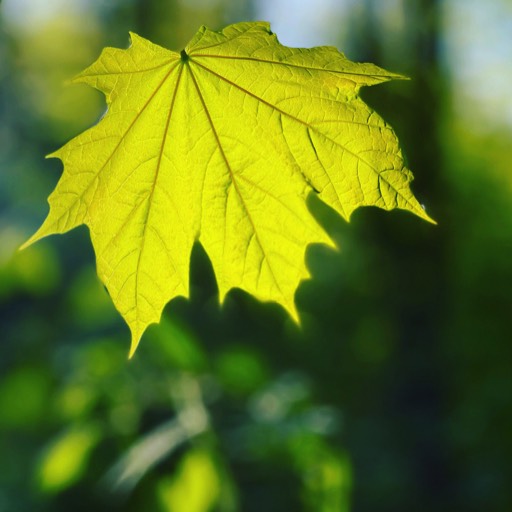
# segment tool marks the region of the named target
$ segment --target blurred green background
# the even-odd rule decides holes
[[[508,0],[303,0],[3,0],[0,5],[0,512],[121,511],[191,512],[226,511],[512,511],[512,350],[510,326],[512,315],[512,179],[510,150],[512,130],[512,3]],[[414,192],[439,224],[435,227],[403,212],[386,213],[372,208],[357,211],[349,225],[314,199],[309,206],[340,247],[339,254],[319,245],[307,251],[313,279],[301,285],[296,296],[304,327],[298,329],[278,306],[259,303],[240,291],[232,291],[221,311],[217,305],[217,291],[209,259],[198,245],[192,254],[191,301],[177,299],[167,306],[161,325],[149,328],[133,360],[128,362],[129,333],[96,277],[93,252],[85,228],[47,239],[20,253],[16,248],[37,228],[47,212],[46,198],[60,177],[61,163],[43,157],[98,120],[105,106],[102,95],[84,86],[63,87],[64,82],[93,61],[104,46],[127,47],[129,30],[179,51],[202,23],[215,30],[235,21],[268,19],[283,44],[292,46],[337,45],[353,60],[373,62],[411,77],[411,81],[385,84],[363,92],[364,99],[395,127],[415,177]]]

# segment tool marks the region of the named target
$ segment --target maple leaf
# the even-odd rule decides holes
[[[81,224],[87,224],[96,254],[98,274],[132,331],[131,355],[148,325],[159,321],[164,305],[176,296],[189,296],[189,263],[192,246],[197,239],[211,259],[222,301],[229,290],[236,286],[264,301],[276,301],[298,320],[293,296],[301,280],[309,276],[304,259],[307,246],[314,243],[334,244],[306,208],[306,197],[312,190],[347,220],[356,207],[367,205],[408,210],[430,221],[408,187],[413,177],[405,166],[396,136],[388,124],[357,97],[360,87],[403,78],[371,64],[352,63],[334,47],[303,49],[282,47],[266,22],[234,24],[217,33],[202,27],[182,53],[166,50],[130,32],[132,44],[127,50],[105,48],[97,61],[73,80],[91,85],[106,94],[108,110],[102,120],[51,155],[64,162],[63,176],[49,198],[50,212],[46,220],[25,246],[47,235],[65,232]]]

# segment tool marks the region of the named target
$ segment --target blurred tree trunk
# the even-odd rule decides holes
[[[393,504],[381,501],[364,482],[364,467],[358,474],[356,461],[356,510],[375,510],[380,502],[379,510],[445,510],[454,491],[445,438],[443,380],[446,370],[443,365],[442,348],[446,310],[446,262],[448,254],[448,227],[443,205],[448,204],[448,188],[444,178],[440,138],[445,84],[441,83],[439,56],[441,17],[441,0],[401,0],[401,14],[403,21],[401,48],[397,49],[405,58],[398,71],[394,62],[391,69],[410,75],[412,81],[380,87],[364,93],[370,102],[397,131],[410,167],[416,178],[413,187],[416,196],[427,203],[429,214],[440,221],[438,226],[427,225],[408,215],[400,223],[398,216],[371,215],[370,236],[378,242],[386,271],[393,273],[389,285],[382,288],[381,302],[396,327],[398,345],[395,358],[389,362],[386,390],[376,389],[376,393],[382,395],[384,414],[388,415],[388,436],[399,451],[396,491],[392,495]],[[360,58],[386,66],[383,38],[397,35],[383,33],[382,4],[375,0],[365,0],[359,39]],[[406,103],[396,109],[397,101]],[[400,96],[392,91],[400,90]]]
[[[447,301],[447,260],[449,256],[449,222],[446,207],[449,203],[449,191],[443,163],[441,138],[443,118],[443,102],[446,96],[447,84],[442,83],[440,70],[441,0],[408,0],[404,2],[405,18],[412,28],[413,58],[409,73],[412,77],[411,92],[404,120],[407,136],[402,138],[408,151],[411,168],[416,175],[418,195],[431,204],[429,211],[439,222],[439,226],[410,230],[405,240],[411,242],[408,262],[401,270],[404,302],[403,307],[401,352],[404,356],[399,370],[405,378],[397,389],[397,398],[411,414],[408,420],[413,435],[409,438],[411,454],[414,458],[413,468],[417,481],[418,495],[411,498],[410,506],[419,510],[416,503],[421,502],[424,510],[445,510],[455,493],[453,476],[450,470],[448,447],[445,435],[447,429],[444,393],[446,389],[444,378],[447,369],[443,357],[443,341],[449,305]],[[392,244],[395,251],[402,251],[397,244]],[[406,297],[416,297],[412,302]]]
[[[156,43],[171,49],[179,42],[179,23],[180,19],[179,12],[180,7],[178,2],[174,0],[158,1],[160,0],[136,0],[135,7],[135,17],[136,27],[134,31]]]
[[[228,0],[220,0],[213,2],[204,2],[192,3],[176,0],[137,0],[135,5],[137,29],[144,36],[149,38],[156,43],[169,48],[178,50],[185,46],[203,24],[213,30],[219,30],[228,24],[243,20],[250,19],[253,11],[253,6],[251,0],[246,0],[235,2]]]

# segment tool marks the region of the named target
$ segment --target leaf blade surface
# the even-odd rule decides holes
[[[266,22],[233,24],[220,32],[212,32],[203,26],[181,54],[161,48],[131,32],[132,46],[126,50],[106,48],[97,61],[75,78],[104,92],[109,110],[100,122],[52,154],[64,162],[64,173],[49,200],[51,213],[27,245],[52,233],[63,233],[81,224],[88,225],[96,254],[98,273],[132,332],[132,355],[147,325],[158,322],[165,304],[178,295],[189,297],[188,273],[191,248],[198,239],[211,259],[222,301],[231,288],[238,287],[262,300],[279,302],[297,321],[298,316],[293,297],[300,281],[310,276],[303,259],[309,243],[334,244],[306,208],[306,196],[312,191],[347,220],[359,206],[372,205],[385,209],[402,208],[430,221],[408,187],[413,176],[405,166],[394,131],[357,96],[360,87],[402,78],[370,64],[352,63],[333,47],[300,49],[281,46]]]

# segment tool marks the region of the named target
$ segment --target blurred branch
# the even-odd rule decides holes
[[[182,374],[173,388],[172,393],[177,410],[177,414],[175,418],[162,424],[133,445],[127,452],[112,468],[105,477],[104,482],[114,493],[125,494],[130,493],[146,473],[167,457],[180,445],[194,437],[206,431],[209,427],[209,417],[203,402],[199,383],[194,377]]]

